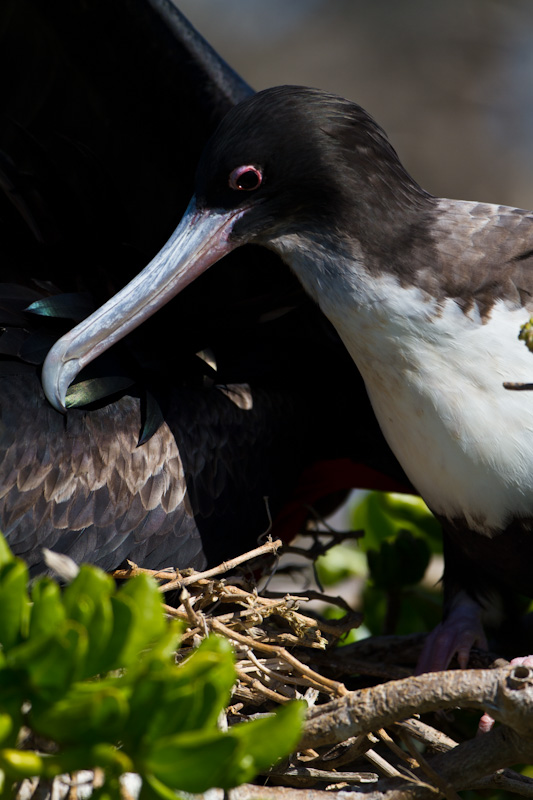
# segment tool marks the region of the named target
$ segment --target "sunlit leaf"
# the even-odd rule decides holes
[[[184,791],[198,793],[213,787],[230,788],[235,784],[228,777],[228,767],[232,767],[232,760],[242,752],[241,743],[235,738],[227,736],[218,731],[201,731],[182,734],[155,741],[144,763],[142,773],[152,774],[160,781],[172,788]]]
[[[247,756],[251,758],[250,770],[253,774],[242,776],[236,773],[234,777],[236,783],[251,779],[255,774],[272,766],[281,758],[287,755],[295,749],[301,736],[301,732],[307,706],[304,701],[294,701],[279,708],[273,715],[257,720],[243,723],[233,726],[228,733],[233,737],[239,738],[245,746]]]
[[[0,643],[6,652],[17,643],[27,631],[29,616],[30,605],[27,591],[28,573],[26,565],[20,559],[6,560],[0,569]],[[4,552],[4,558],[8,557]]]

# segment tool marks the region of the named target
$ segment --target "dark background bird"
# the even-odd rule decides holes
[[[3,286],[0,291],[0,381],[0,525],[14,551],[26,559],[34,571],[43,568],[42,545],[112,569],[128,557],[151,568],[172,564],[201,567],[251,548],[290,499],[302,475],[320,460],[340,459],[349,472],[359,464],[386,474],[385,486],[406,485],[405,477],[382,439],[358,374],[333,330],[280,261],[260,248],[249,248],[228,258],[218,272],[208,275],[87,371],[77,389],[79,407],[62,416],[45,401],[40,386],[40,365],[52,341],[115,292],[150,260],[172,230],[191,194],[196,161],[216,122],[251,89],[215,55],[165,0],[81,3],[70,0],[6,0],[1,7],[0,239]],[[340,483],[324,485],[317,494],[330,494],[354,485],[376,485],[377,473],[344,473]],[[294,536],[316,498],[300,491],[302,498],[293,518],[284,515],[284,534]]]

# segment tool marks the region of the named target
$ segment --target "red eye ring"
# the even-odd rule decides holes
[[[252,165],[244,165],[236,168],[230,173],[228,182],[231,189],[241,191],[253,191],[259,188],[262,182],[263,178],[261,170]]]

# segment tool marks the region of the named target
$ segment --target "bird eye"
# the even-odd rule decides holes
[[[236,167],[229,175],[229,185],[231,189],[243,191],[252,191],[258,189],[262,182],[262,173],[258,168],[250,165]]]

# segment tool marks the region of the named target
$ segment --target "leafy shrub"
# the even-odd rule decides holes
[[[251,779],[293,749],[299,738],[304,704],[296,702],[280,708],[275,715],[235,726],[224,733],[216,727],[220,711],[227,705],[235,675],[231,646],[225,639],[209,636],[183,664],[176,665],[174,655],[179,639],[179,626],[165,620],[156,584],[144,576],[135,577],[117,590],[114,580],[96,568],[84,564],[75,580],[63,590],[50,578],[37,579],[29,592],[26,564],[13,556],[0,536],[0,786],[2,795],[9,794],[13,785],[27,777],[52,778],[60,774],[99,767],[104,771],[105,783],[93,796],[119,797],[119,777],[126,772],[136,772],[143,778],[141,797],[176,797],[175,791],[202,792],[213,786],[229,788]],[[44,752],[19,749],[22,726],[49,743]]]
[[[353,508],[350,522],[352,530],[364,530],[364,536],[358,540],[357,548],[347,545],[338,545],[317,562],[318,574],[327,586],[353,576],[369,578],[363,596],[364,628],[358,633],[369,634],[395,633],[402,634],[431,629],[439,622],[441,615],[441,603],[439,593],[419,585],[426,571],[431,555],[443,552],[440,525],[419,497],[394,493],[368,492]]]

